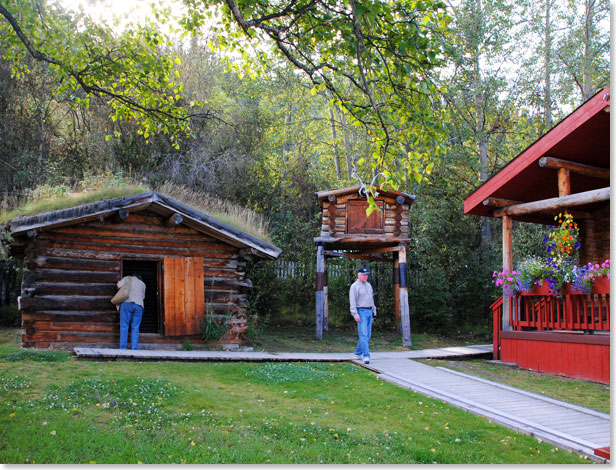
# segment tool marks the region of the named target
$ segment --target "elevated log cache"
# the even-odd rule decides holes
[[[408,288],[406,284],[406,246],[408,242],[409,214],[410,206],[415,201],[415,196],[395,191],[383,191],[376,186],[378,194],[375,198],[377,209],[367,216],[368,202],[364,194],[359,193],[361,186],[357,185],[349,187],[317,192],[317,196],[322,212],[321,234],[313,239],[317,247],[316,302],[316,339],[322,339],[323,331],[327,329],[327,258],[338,257],[345,257],[367,261],[392,263],[394,269],[394,313],[397,330],[402,333],[404,346],[411,345],[408,297]]]

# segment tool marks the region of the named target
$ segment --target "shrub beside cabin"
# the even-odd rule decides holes
[[[231,329],[220,342],[226,344],[241,344],[245,341],[248,290],[252,284],[245,278],[246,264],[261,259],[275,259],[282,253],[279,248],[194,210],[157,192],[149,192],[11,220],[9,229],[13,237],[12,254],[25,262],[20,303],[24,333],[22,339],[24,347],[45,348],[71,348],[75,346],[117,347],[119,342],[119,314],[109,300],[117,292],[116,282],[125,275],[141,274],[146,285],[145,307],[140,332],[140,348],[172,347],[186,340],[200,343],[199,324],[207,311],[230,317]]]

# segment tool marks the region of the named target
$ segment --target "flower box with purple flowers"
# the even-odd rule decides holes
[[[529,257],[519,262],[514,270],[493,271],[493,283],[498,287],[503,288],[504,295],[510,297],[518,294],[527,295],[563,295],[569,293],[589,294],[594,293],[608,294],[610,277],[610,259],[605,260],[602,264],[590,263],[578,267],[574,260],[575,253],[580,249],[579,236],[579,228],[571,215],[566,211],[555,217],[558,225],[550,227],[550,232],[544,240],[544,248],[547,254],[547,261],[536,257]]]

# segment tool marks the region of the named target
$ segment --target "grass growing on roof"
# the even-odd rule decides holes
[[[126,185],[122,186],[106,186],[93,191],[89,191],[75,192],[54,197],[45,194],[41,199],[35,199],[15,209],[0,214],[0,223],[4,223],[16,217],[33,216],[41,213],[59,210],[99,201],[118,198],[151,191],[148,187],[141,185]]]
[[[183,186],[175,185],[167,182],[161,186],[156,188],[156,191],[182,203],[196,210],[234,227],[244,232],[248,233],[272,244],[271,236],[269,234],[269,224],[266,218],[260,214],[248,208],[201,193],[192,190]]]
[[[124,177],[103,176],[93,183],[89,181],[78,183],[76,187],[85,187],[85,190],[74,192],[69,188],[61,185],[55,186],[44,185],[30,192],[29,201],[14,209],[0,214],[0,225],[16,217],[31,216],[46,212],[64,209],[94,202],[118,198],[153,191],[150,187],[139,184],[130,184]],[[191,190],[186,187],[165,183],[154,190],[226,224],[257,237],[272,244],[268,221],[261,215],[250,209],[197,192]]]

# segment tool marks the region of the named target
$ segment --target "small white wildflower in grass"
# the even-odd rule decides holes
[[[49,433],[53,436],[57,435],[56,434],[56,431],[54,430]]]

